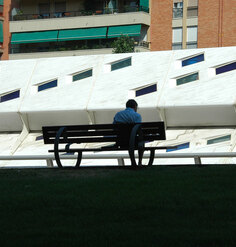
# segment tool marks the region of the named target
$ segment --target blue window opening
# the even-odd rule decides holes
[[[93,72],[93,70],[91,69],[89,70],[77,73],[73,75],[73,82],[79,80],[87,78],[92,76]]]
[[[135,95],[136,97],[151,93],[157,91],[157,84],[155,84],[145,87],[142,88],[135,91]]]
[[[44,140],[43,139],[43,135],[38,136],[36,137],[36,141]]]
[[[111,66],[111,71],[112,71],[123,68],[130,66],[131,66],[132,62],[131,57],[127,59],[126,59],[116,62],[112,63]]]
[[[185,149],[189,148],[190,144],[189,142],[187,143],[181,144],[169,149],[166,149],[166,152],[170,152],[179,150],[184,149]]]
[[[182,67],[197,63],[204,61],[204,54],[200,54],[200,55],[189,58],[182,61]]]
[[[40,85],[38,87],[38,92],[48,89],[55,87],[57,87],[57,80],[54,80]]]
[[[199,79],[199,75],[198,72],[187,76],[181,77],[183,78],[178,78],[176,81],[177,86],[187,83],[198,80]]]
[[[0,96],[0,103],[11,100],[15,99],[20,97],[20,90],[18,90],[4,95],[2,96]]]
[[[236,69],[236,62],[232,63],[216,68],[216,75],[227,72],[231,71]]]
[[[218,143],[228,141],[232,140],[231,139],[231,135],[227,135],[225,136],[216,138],[208,140],[207,143],[207,145]]]

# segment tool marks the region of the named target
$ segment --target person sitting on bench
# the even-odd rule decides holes
[[[140,123],[142,122],[142,118],[140,114],[138,112],[137,114],[138,105],[136,101],[132,99],[131,99],[126,102],[126,109],[118,112],[115,114],[113,124],[132,123]],[[139,158],[138,165],[142,165],[143,150],[141,148],[139,149],[138,150],[139,154]]]
[[[141,115],[138,112],[137,114],[138,105],[136,101],[132,99],[131,99],[126,102],[126,109],[116,113],[114,117],[114,119],[113,124],[120,123],[141,123],[142,121]]]

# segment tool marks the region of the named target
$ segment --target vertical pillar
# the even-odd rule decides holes
[[[187,44],[187,14],[188,0],[183,0],[183,14],[182,35],[183,35],[182,40],[182,49],[186,49],[187,47],[186,42]]]

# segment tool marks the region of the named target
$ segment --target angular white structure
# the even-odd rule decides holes
[[[139,105],[139,109],[144,121],[165,121],[167,132],[167,140],[164,144],[179,145],[180,151],[185,147],[187,152],[200,151],[236,151],[236,47],[228,47],[224,48],[218,48],[123,54],[51,58],[9,61],[0,61],[0,154],[46,154],[48,147],[43,145],[43,141],[36,141],[35,137],[40,135],[41,127],[47,125],[57,125],[103,123],[111,123],[114,115],[118,110],[123,109],[128,98],[135,98]],[[168,161],[160,160],[155,163],[165,163]],[[218,163],[234,161],[224,161],[217,159]],[[151,145],[161,145],[160,141]],[[182,159],[179,163],[186,163]]]

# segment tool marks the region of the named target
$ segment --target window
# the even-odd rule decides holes
[[[182,18],[183,16],[183,4],[182,0],[181,1],[177,1],[173,3],[173,18]]]
[[[196,26],[190,26],[192,27],[187,27],[187,43],[197,43],[197,39],[198,27]]]
[[[1,95],[0,96],[0,103],[11,100],[15,99],[20,97],[20,90],[18,90],[13,92],[12,92]]]
[[[199,80],[199,76],[198,72],[190,75],[189,75],[176,79],[176,84],[177,86],[187,83],[194,81]]]
[[[152,84],[154,85],[151,85],[137,89],[135,91],[135,95],[136,97],[151,93],[157,91],[157,84]]]
[[[228,141],[232,140],[231,139],[231,135],[227,135],[225,136],[212,139],[210,139],[207,141],[207,145],[218,143]]]
[[[75,81],[84,79],[92,76],[93,71],[94,70],[90,69],[88,70],[74,74],[73,77],[73,79],[71,80]]]
[[[198,15],[198,7],[188,7],[187,12],[187,18],[197,17]]]
[[[38,141],[43,140],[43,135],[39,135],[41,136],[37,136],[35,140]]]
[[[187,49],[194,49],[199,48],[197,46],[197,42],[188,42],[187,45]]]
[[[172,48],[173,50],[182,49],[182,28],[173,28],[172,31]]]
[[[202,54],[186,59],[182,60],[182,67],[197,63],[204,61],[204,54]]]
[[[176,44],[172,44],[172,50],[178,50],[182,49],[182,43],[174,43]]]
[[[117,70],[123,68],[130,66],[131,66],[132,61],[131,58],[132,57],[130,57],[113,63],[111,63],[111,71]]]
[[[189,148],[190,143],[188,141],[187,143],[181,144],[174,147],[170,149],[166,149],[166,152],[177,151],[178,150],[185,149]]]
[[[234,62],[229,64],[216,68],[216,75],[227,72],[231,71],[236,69],[236,62]]]
[[[48,89],[55,87],[57,87],[57,80],[58,79],[54,80],[38,85],[38,92]]]

